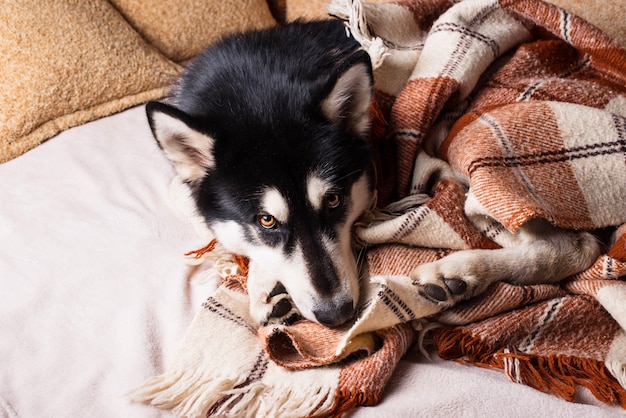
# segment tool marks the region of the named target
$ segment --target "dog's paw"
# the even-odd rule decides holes
[[[466,265],[457,265],[455,261],[447,257],[438,261],[420,265],[412,271],[411,276],[413,285],[417,287],[420,295],[425,298],[443,307],[449,307],[462,300],[468,299],[481,291],[483,286],[479,278],[470,271]]]
[[[284,286],[280,283],[277,283],[269,294],[263,295],[263,297],[255,300],[251,300],[251,314],[261,326],[265,326],[275,324],[290,325],[303,318],[288,294]]]

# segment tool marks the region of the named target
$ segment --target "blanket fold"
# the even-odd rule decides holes
[[[243,260],[225,253],[215,243],[197,253],[203,259],[212,260],[226,273],[218,292],[207,300],[190,327],[176,359],[163,374],[152,378],[131,393],[133,399],[173,410],[179,416],[231,415],[236,416],[336,416],[355,406],[376,404],[400,357],[416,342],[430,336],[440,357],[503,370],[511,380],[572,401],[576,385],[586,386],[600,401],[626,406],[626,211],[626,51],[592,25],[562,9],[539,0],[467,0],[454,4],[440,0],[408,0],[392,4],[369,4],[354,0],[335,0],[330,13],[343,20],[370,55],[375,68],[374,128],[372,134],[378,173],[395,172],[393,188],[385,179],[378,178],[379,206],[358,223],[355,237],[365,247],[367,274],[356,320],[334,330],[303,320],[289,326],[257,327],[248,313]],[[456,250],[507,246],[520,225],[538,216],[563,227],[604,233],[606,250],[590,268],[557,285],[515,286],[497,282],[482,294],[446,310],[420,296],[409,275],[418,264],[437,260]],[[458,177],[455,172],[467,175],[469,184]]]

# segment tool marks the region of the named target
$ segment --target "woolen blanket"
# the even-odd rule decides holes
[[[356,321],[335,330],[302,320],[290,326],[274,325],[258,328],[250,318],[245,287],[245,260],[222,251],[217,243],[195,253],[199,260],[212,259],[225,279],[215,295],[209,298],[191,325],[176,360],[164,374],[153,377],[132,393],[133,399],[173,410],[179,416],[231,415],[244,416],[333,416],[359,405],[376,404],[401,355],[416,342],[429,335],[441,357],[502,369],[513,380],[572,401],[576,385],[586,386],[600,400],[626,407],[626,332],[626,282],[626,211],[626,51],[596,28],[568,12],[538,0],[468,0],[455,4],[441,0],[400,1],[394,4],[376,5],[347,0],[334,2],[330,12],[344,20],[354,36],[370,54],[375,70],[372,141],[376,154],[378,204],[356,228],[357,239],[363,244],[368,273]],[[594,231],[604,240],[606,249],[592,267],[558,285],[514,286],[499,282],[477,297],[445,310],[420,296],[408,275],[416,265],[438,259],[455,250],[475,248],[495,249],[506,243],[521,224],[538,216],[562,227]],[[469,175],[472,194],[456,176],[455,171]]]

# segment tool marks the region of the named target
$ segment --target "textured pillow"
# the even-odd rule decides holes
[[[292,21],[299,18],[302,18],[306,20],[319,19],[325,19],[330,17],[327,10],[331,0],[285,0],[285,6],[286,12],[285,17],[286,21]]]
[[[587,0],[583,1],[577,0],[547,0],[551,3],[566,9],[596,25],[606,33],[614,38],[624,47],[626,47],[626,26],[625,22],[626,16],[626,2],[623,0]]]
[[[83,0],[11,0],[0,2],[0,163],[20,155],[63,130],[163,96],[167,93],[170,84],[181,71],[181,67],[168,59],[183,60],[191,57],[224,33],[266,26],[275,23],[264,0]]]
[[[198,54],[208,45],[226,33],[250,29],[256,29],[273,25],[275,21],[265,0],[110,0],[139,33],[169,58],[177,62],[186,60]]]
[[[166,59],[144,41],[107,1],[102,0],[0,1],[0,162],[13,158],[63,130],[164,95],[167,85],[180,71],[180,67]]]

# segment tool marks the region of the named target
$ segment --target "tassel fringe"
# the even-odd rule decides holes
[[[334,388],[330,386],[324,387],[311,387],[311,392],[302,391],[302,386],[296,391],[293,387],[271,386],[260,381],[249,384],[244,381],[235,381],[231,379],[222,379],[195,373],[172,372],[149,379],[140,387],[126,394],[132,401],[146,403],[160,408],[169,409],[178,417],[191,418],[210,416],[241,417],[272,416],[326,416],[334,407]]]
[[[142,385],[127,394],[130,400],[149,404],[164,409],[171,409],[176,416],[192,418],[205,416],[210,407],[222,398],[224,392],[233,387],[242,383],[228,379],[221,379],[215,376],[209,377],[200,373],[176,372],[169,372],[162,375],[152,377]]]
[[[616,404],[626,409],[626,391],[615,377],[615,373],[602,362],[596,360],[570,356],[556,356],[542,357],[513,352],[509,349],[496,349],[478,338],[449,328],[436,331],[433,339],[439,355],[444,359],[470,363],[476,366],[488,368],[495,368],[503,370],[512,381],[524,384],[546,393],[554,395],[569,401],[574,401],[575,391],[575,386],[580,385],[587,388],[598,400],[608,404]],[[624,376],[623,364],[619,364],[621,376]]]
[[[349,1],[332,1],[328,8],[329,14],[345,21],[347,27],[355,40],[361,44],[363,48],[370,56],[374,70],[381,66],[388,53],[388,48],[386,47],[382,38],[373,36],[368,27],[366,18],[361,1],[347,0]]]

